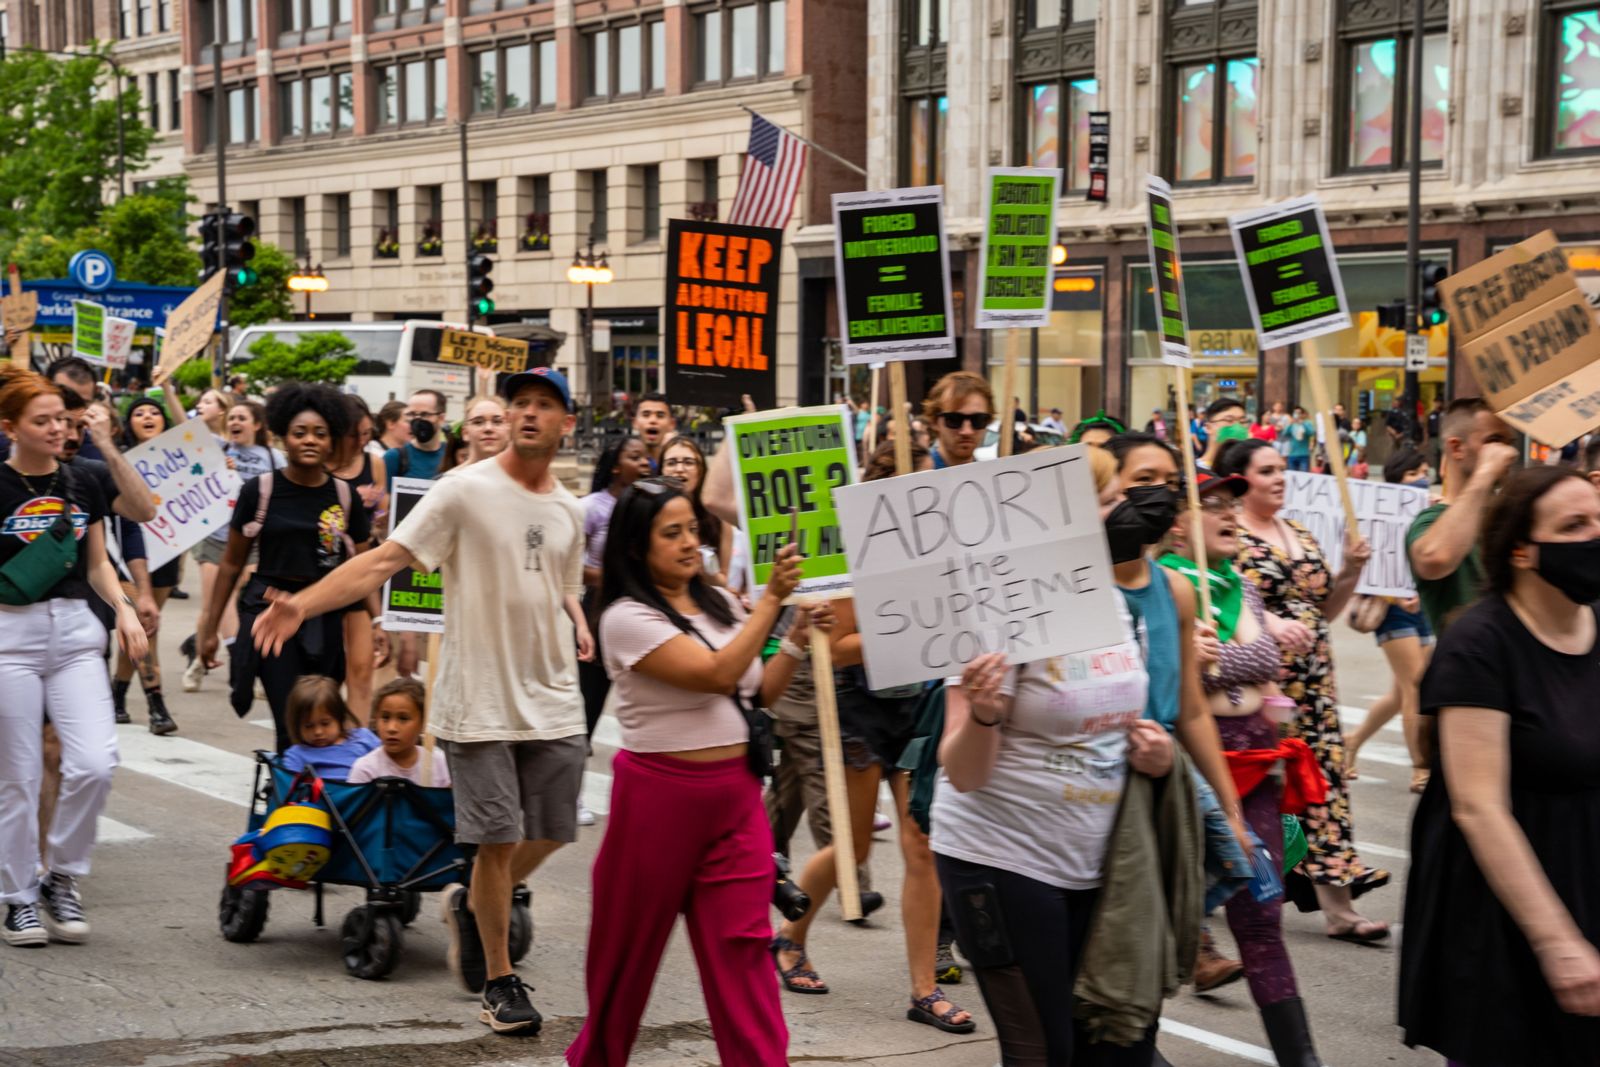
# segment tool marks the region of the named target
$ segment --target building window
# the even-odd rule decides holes
[[[288,199],[289,214],[291,219],[292,245],[296,259],[310,260],[311,255],[307,216],[307,204],[305,196]]]
[[[145,90],[149,119],[149,124],[152,130],[160,131],[162,127],[162,110],[160,96],[160,76],[153,73],[145,76]]]
[[[1254,179],[1258,163],[1260,65],[1256,51],[1257,19],[1255,0],[1213,0],[1204,4],[1168,0],[1166,11],[1166,138],[1163,148],[1163,170],[1175,184],[1213,184]]]
[[[280,139],[351,134],[354,129],[353,73],[347,71],[279,82]]]
[[[172,29],[171,12],[171,0],[157,0],[157,28],[159,32],[166,32]]]
[[[353,0],[278,0],[279,48],[349,37]]]
[[[182,94],[180,80],[180,72],[174,69],[168,71],[169,109],[169,129],[175,131],[180,130],[182,126]]]
[[[1025,0],[1025,22],[1028,29],[1052,28],[1077,23],[1093,23],[1098,16],[1101,0]]]
[[[448,87],[446,61],[441,55],[414,59],[377,68],[375,72],[378,102],[378,121],[380,126],[419,125],[441,121],[445,118]]]
[[[1538,147],[1541,155],[1554,156],[1600,152],[1600,5],[1562,0],[1542,0],[1545,9],[1543,29]]]
[[[660,177],[660,169],[658,165],[648,165],[637,168],[641,190],[640,242],[657,242],[660,238],[661,200]]]
[[[1413,8],[1409,3],[1391,9],[1373,5],[1340,4],[1337,29],[1339,45],[1336,97],[1344,102],[1336,115],[1333,166],[1337,172],[1369,172],[1401,169],[1408,165],[1411,110]],[[1448,0],[1422,0],[1424,27],[1422,66],[1422,162],[1428,166],[1442,163],[1449,117],[1450,74],[1449,69]]]
[[[601,169],[584,172],[584,182],[589,194],[590,204],[590,220],[587,232],[587,239],[598,243],[606,241],[609,230],[607,172]]]
[[[755,0],[748,3],[727,2],[716,7],[691,10],[694,25],[695,81],[699,84],[713,84],[782,75],[785,69],[786,0]]]
[[[256,104],[257,89],[255,85],[226,89],[226,143],[230,145],[245,145],[255,143],[258,139],[256,121],[258,110]],[[208,147],[214,146],[214,123],[208,120],[206,128],[206,142]],[[206,112],[210,114],[212,93],[206,95]]]
[[[625,23],[582,34],[583,76],[583,94],[586,99],[606,99],[659,91],[665,88],[665,37],[664,22],[658,19],[645,22]]]
[[[1090,113],[1099,109],[1098,81],[1091,77],[1058,82],[1039,83],[1025,86],[1024,97],[1025,119],[1022,158],[1027,166],[1062,168],[1067,191],[1082,191],[1088,189],[1089,179],[1088,129]]]
[[[898,170],[900,184],[916,186],[941,183],[943,175],[943,155],[949,110],[946,92],[946,29],[950,11],[948,0],[901,0],[903,22],[907,30],[901,35]]]
[[[380,31],[393,29],[399,26],[414,26],[429,22],[440,22],[445,18],[446,0],[375,0],[374,29]]]
[[[226,23],[223,53],[226,58],[242,57],[253,51],[257,36],[256,7],[255,0],[221,0]],[[208,64],[214,62],[212,49],[217,39],[215,19],[216,3],[199,3],[192,10],[198,13],[198,40],[203,42],[201,62]]]
[[[399,257],[400,225],[399,189],[377,190],[375,195],[376,217],[379,229],[377,236],[375,250],[378,258],[393,259]]]
[[[470,0],[468,10],[470,14],[490,13],[496,11],[512,10],[528,6],[537,0]]]
[[[492,251],[497,243],[498,223],[498,182],[494,180],[485,180],[475,183],[473,210],[474,214],[474,246],[489,245],[485,250]]]
[[[352,221],[351,198],[349,194],[337,194],[332,197],[332,212],[334,219],[334,245],[336,258],[345,258],[351,256],[353,222]]]
[[[913,45],[925,47],[944,44],[948,41],[947,33],[950,14],[950,0],[909,0],[905,10],[907,34]]]
[[[1095,64],[1096,24],[1099,0],[1022,0],[1017,11],[1015,55],[1019,55],[1015,157],[1026,165],[1059,168],[1063,171],[1063,190],[1081,192],[1088,189],[1088,137],[1089,113],[1100,108],[1100,99]]]
[[[948,116],[948,97],[942,93],[935,96],[917,97],[904,101],[905,133],[902,174],[902,179],[907,186],[941,185],[943,178],[942,163]]]
[[[440,184],[418,188],[418,210],[423,213],[419,228],[417,249],[420,254],[437,256],[443,254],[442,228],[443,224],[443,188]]]
[[[649,66],[646,82],[650,91],[657,92],[664,90],[666,81],[666,66],[667,62],[665,24],[663,20],[654,20],[647,23],[649,38]]]
[[[714,221],[718,220],[720,199],[719,160],[715,157],[690,161],[690,176],[696,198],[688,206],[688,216],[703,221]]]
[[[553,38],[539,41],[523,41],[469,54],[472,113],[487,115],[554,106],[556,89],[555,44]]]

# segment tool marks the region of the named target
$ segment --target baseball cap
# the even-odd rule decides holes
[[[1231,492],[1235,498],[1245,495],[1249,489],[1249,482],[1240,475],[1219,476],[1202,471],[1197,473],[1196,484],[1199,494],[1203,496],[1209,493],[1225,491]]]
[[[566,378],[562,373],[551,367],[536,367],[508,376],[501,385],[501,392],[505,399],[511,400],[521,388],[530,384],[544,384],[557,393],[566,409],[570,412],[574,409],[570,388]]]

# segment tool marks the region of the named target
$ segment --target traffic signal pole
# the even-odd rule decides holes
[[[227,37],[227,11],[224,0],[213,0],[215,33],[213,65],[213,135],[215,144],[217,189],[216,210],[219,233],[215,266],[218,273],[227,271],[227,232],[226,161],[226,95],[223,88],[223,63],[224,43]],[[228,283],[224,280],[218,308],[218,348],[213,367],[213,388],[221,388],[226,369],[228,337]]]
[[[474,253],[471,213],[471,190],[468,175],[468,152],[467,123],[463,121],[458,124],[463,213],[463,245],[465,258],[466,320],[469,331],[474,324],[474,298],[472,270],[471,266]]]
[[[1409,198],[1407,233],[1407,271],[1408,283],[1405,326],[1408,364],[1404,376],[1404,408],[1408,422],[1408,438],[1413,441],[1420,439],[1418,422],[1419,373],[1409,366],[1409,351],[1420,341],[1421,289],[1420,264],[1420,210],[1422,131],[1424,0],[1413,0],[1413,29],[1411,39],[1410,100],[1408,142]]]

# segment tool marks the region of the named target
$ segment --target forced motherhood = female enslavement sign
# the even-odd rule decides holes
[[[857,623],[863,639],[869,684],[876,689],[959,674],[964,664],[984,653],[1004,652],[1013,665],[1118,644],[1116,593],[1085,446],[1070,446],[858,484],[835,493],[853,583]]]

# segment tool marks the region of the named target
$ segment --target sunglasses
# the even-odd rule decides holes
[[[964,424],[969,425],[973,429],[980,432],[986,429],[994,417],[987,413],[975,413],[944,412],[939,415],[942,424],[949,430],[960,430]]]

